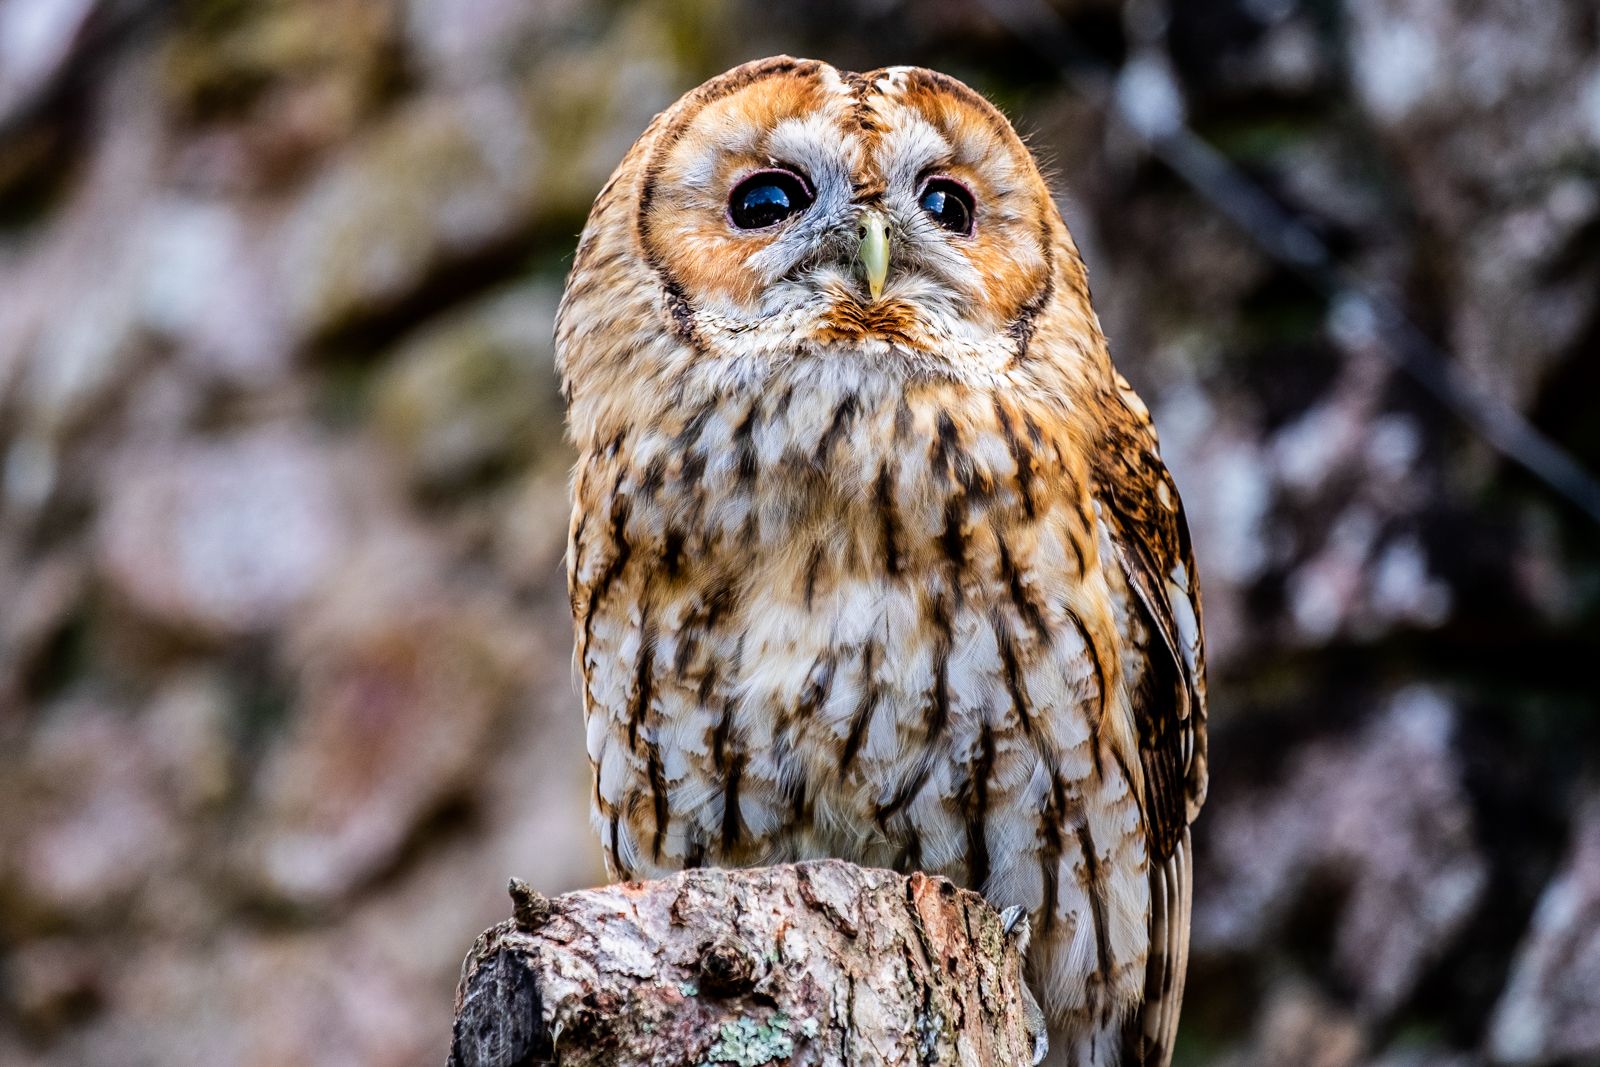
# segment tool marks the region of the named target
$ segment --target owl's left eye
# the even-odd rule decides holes
[[[972,233],[973,202],[971,194],[964,186],[950,179],[934,178],[926,184],[919,199],[919,204],[939,226],[954,233],[968,235]]]
[[[751,175],[734,188],[729,201],[729,217],[736,227],[747,230],[762,229],[776,224],[806,209],[814,200],[803,180],[791,171],[769,170]]]

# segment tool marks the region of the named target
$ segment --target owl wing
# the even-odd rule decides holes
[[[1192,855],[1189,826],[1203,802],[1207,786],[1205,665],[1199,589],[1188,530],[1178,492],[1159,454],[1157,439],[1146,408],[1119,373],[1115,393],[1104,396],[1106,437],[1096,460],[1096,493],[1114,553],[1135,596],[1139,620],[1149,634],[1145,668],[1131,697],[1145,779],[1143,803],[1151,861],[1150,948],[1143,1005],[1124,1028],[1122,1064],[1164,1067],[1170,1062],[1186,971],[1192,888]]]

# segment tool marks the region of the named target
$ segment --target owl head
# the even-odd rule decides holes
[[[959,81],[929,70],[901,66],[858,75],[815,61],[778,57],[740,66],[688,93],[649,126],[597,199],[577,255],[558,326],[558,349],[571,396],[575,433],[582,438],[587,382],[699,381],[715,389],[799,359],[823,357],[899,366],[908,373],[960,379],[991,378],[1019,365],[1048,331],[1053,361],[1097,363],[1104,344],[1090,307],[1083,265],[1030,153],[1001,112]]]

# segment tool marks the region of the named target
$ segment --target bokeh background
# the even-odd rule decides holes
[[[506,915],[512,873],[551,893],[599,882],[561,568],[569,465],[550,345],[553,310],[590,199],[647,120],[685,90],[739,61],[787,50],[856,69],[916,62],[962,77],[1005,108],[1050,168],[1120,366],[1151,404],[1195,531],[1211,651],[1212,798],[1202,820],[1193,956],[1179,1064],[1315,1066],[1600,1063],[1600,528],[1494,452],[1358,334],[1331,328],[1324,298],[1268,259],[972,0],[0,0],[0,1065],[438,1065],[445,1055],[457,966],[476,932]],[[1359,274],[1393,295],[1457,366],[1600,470],[1600,11],[1578,0],[1058,0],[1075,37],[1110,65],[1136,53],[1176,78],[1194,126],[1313,228]]]

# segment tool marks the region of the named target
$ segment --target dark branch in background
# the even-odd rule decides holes
[[[63,102],[84,91],[104,74],[108,61],[130,39],[157,26],[177,8],[177,0],[102,0],[93,6],[76,31],[62,60],[53,72],[21,99],[13,101],[7,113],[0,115],[0,146],[5,146],[30,124],[62,106]]]
[[[1103,110],[1113,111],[1148,148],[1199,195],[1243,230],[1266,254],[1304,279],[1330,301],[1330,325],[1342,340],[1370,343],[1506,457],[1525,468],[1600,524],[1600,481],[1508,404],[1486,391],[1429,339],[1389,297],[1336,261],[1323,241],[1184,122],[1180,97],[1165,72],[1141,66],[1136,58],[1116,72],[1084,49],[1073,37],[1063,19],[1042,0],[979,0],[983,8],[1039,55],[1057,67],[1071,88]]]

